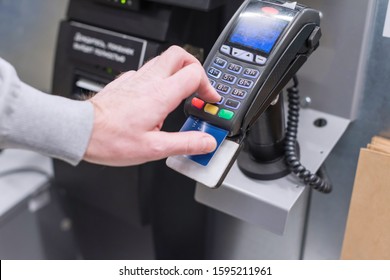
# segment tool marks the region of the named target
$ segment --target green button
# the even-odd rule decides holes
[[[234,116],[234,112],[233,112],[229,110],[224,109],[220,110],[220,111],[218,115],[219,117],[227,120],[231,120]]]

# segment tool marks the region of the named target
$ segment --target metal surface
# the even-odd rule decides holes
[[[310,190],[306,189],[302,194],[299,200],[291,210],[289,216],[283,236],[277,235],[266,230],[260,227],[232,217],[226,214],[216,211],[210,213],[209,222],[209,227],[215,229],[209,239],[208,246],[207,259],[237,259],[241,260],[252,259],[267,259],[271,260],[280,259],[299,259],[301,250],[306,216],[305,214]],[[265,215],[261,212],[252,212],[253,216],[258,215]]]
[[[366,72],[367,58],[369,53],[370,39],[371,35],[370,26],[373,19],[373,11],[376,0],[301,0],[300,2],[321,11],[323,15],[321,22],[321,27],[323,36],[320,41],[320,46],[299,72],[300,86],[302,92],[302,96],[308,96],[312,98],[311,108],[346,118],[352,119],[356,118],[360,99],[362,95]]]
[[[365,147],[370,141],[372,136],[379,135],[390,137],[390,98],[389,91],[390,65],[389,61],[390,53],[390,39],[382,36],[388,0],[378,0],[372,22],[374,24],[372,48],[367,58],[368,64],[365,86],[361,88],[363,93],[358,110],[357,118],[351,125],[344,136],[329,157],[325,164],[326,168],[334,186],[333,192],[327,197],[320,194],[314,194],[312,198],[305,248],[303,258],[308,259],[338,259],[340,254],[353,186],[360,148]]]
[[[252,224],[279,235],[283,235],[286,229],[286,224],[291,210],[294,206],[300,200],[305,188],[299,185],[297,181],[291,176],[276,180],[259,182],[244,175],[235,164],[221,187],[215,190],[210,190],[203,185],[198,184],[195,195],[197,201],[210,207]]]
[[[200,186],[197,187],[195,195],[196,200],[210,207],[218,210],[255,225],[261,226],[265,230],[281,235],[285,232],[287,222],[290,212],[297,203],[306,203],[304,202],[298,202],[304,190],[301,183],[292,175],[277,180],[269,181],[260,181],[251,179],[247,177],[234,165],[221,187],[217,190],[213,190]],[[317,171],[345,131],[349,125],[350,121],[346,119],[309,109],[301,110],[301,120],[299,126],[299,133],[298,140],[301,148],[301,161],[307,168],[313,172]],[[323,127],[318,127],[313,124],[317,119],[326,119],[327,125]]]

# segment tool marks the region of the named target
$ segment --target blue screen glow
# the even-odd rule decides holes
[[[289,22],[284,20],[266,16],[259,14],[247,13],[240,19],[237,25],[231,35],[230,34],[229,42],[245,47],[255,50],[263,52],[269,54],[281,34]]]

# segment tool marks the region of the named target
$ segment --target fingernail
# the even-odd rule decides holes
[[[216,148],[217,144],[215,138],[211,136],[206,136],[202,138],[202,151],[206,153],[208,153],[213,152]]]

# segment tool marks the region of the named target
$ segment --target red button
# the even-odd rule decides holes
[[[195,98],[192,99],[192,106],[197,107],[195,108],[202,110],[205,104],[205,102],[204,101],[200,99],[195,97]]]
[[[275,15],[279,14],[279,10],[275,9],[277,8],[269,7],[263,7],[261,10],[265,13]]]

